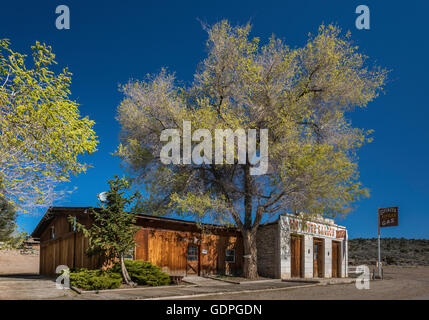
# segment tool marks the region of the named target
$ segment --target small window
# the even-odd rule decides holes
[[[198,260],[198,250],[196,246],[188,246],[188,251],[187,260],[190,261],[194,261]]]
[[[73,221],[74,222],[70,222],[69,225],[69,232],[73,232],[76,231],[76,227],[77,219],[75,215],[72,219]]]
[[[129,260],[134,260],[134,258],[135,248],[130,249],[127,253],[124,254],[124,259]]]
[[[49,239],[51,240],[55,239],[55,232],[54,227],[51,227],[50,230]]]
[[[226,252],[226,256],[225,261],[231,263],[235,263],[235,250],[233,249],[227,249]]]

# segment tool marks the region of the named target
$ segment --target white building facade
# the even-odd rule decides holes
[[[347,237],[347,231],[345,227],[336,225],[332,219],[323,218],[319,216],[305,219],[302,215],[299,216],[295,215],[285,214],[279,216],[278,221],[261,226],[258,232],[257,244],[258,246],[258,270],[261,275],[270,277],[286,279],[295,278],[334,278],[347,277],[348,254]]]

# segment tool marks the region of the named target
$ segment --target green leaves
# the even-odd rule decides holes
[[[143,81],[131,81],[123,87],[124,98],[118,109],[118,119],[122,127],[122,143],[118,152],[128,167],[148,189],[149,195],[144,204],[147,211],[157,214],[179,213],[212,220],[223,220],[227,215],[238,226],[249,225],[251,219],[258,225],[262,214],[268,217],[287,211],[296,212],[320,213],[330,216],[350,213],[352,203],[369,193],[360,183],[356,150],[371,140],[369,131],[353,127],[346,114],[355,108],[367,106],[382,91],[387,75],[386,70],[368,65],[367,59],[350,40],[350,34],[343,35],[336,25],[322,25],[314,36],[310,35],[304,47],[291,49],[282,40],[272,36],[266,43],[250,37],[251,25],[233,27],[226,20],[209,27],[205,27],[208,34],[207,57],[201,62],[189,87],[178,85],[174,76],[164,71]],[[264,176],[248,177],[250,163],[229,165],[162,165],[159,160],[160,132],[165,129],[178,129],[181,133],[183,120],[190,121],[194,130],[202,128],[210,130],[213,136],[215,129],[269,129],[269,172]]]
[[[114,179],[108,181],[110,188],[108,192],[106,201],[100,204],[100,208],[92,209],[90,213],[91,223],[89,226],[78,222],[75,217],[69,216],[69,222],[77,228],[77,231],[82,232],[85,236],[89,238],[89,247],[88,254],[93,254],[101,252],[110,259],[119,258],[121,254],[125,253],[134,248],[135,244],[134,233],[140,228],[135,226],[136,218],[136,214],[132,207],[135,201],[140,197],[139,193],[135,193],[131,195],[126,194],[130,188],[130,184],[126,179],[115,176]]]
[[[55,62],[51,47],[37,42],[32,48],[32,63],[30,67],[26,62],[26,55],[14,52],[10,47],[10,42],[6,39],[0,39],[0,46],[0,194],[6,197],[19,206],[36,206],[48,203],[58,196],[53,190],[58,183],[69,180],[70,175],[75,175],[85,171],[88,165],[78,162],[78,156],[96,151],[97,140],[93,128],[94,122],[85,117],[80,116],[77,103],[69,98],[70,93],[71,73],[65,68],[58,75],[49,69]]]

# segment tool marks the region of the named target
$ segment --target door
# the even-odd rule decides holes
[[[291,235],[291,276],[294,277],[302,277],[301,260],[301,251],[302,241],[300,236]]]
[[[199,250],[198,246],[194,245],[190,245],[188,246],[187,257],[187,263],[186,274],[189,275],[199,275]]]
[[[335,278],[341,277],[340,276],[340,260],[339,262],[340,254],[340,247],[341,247],[340,243],[336,241],[332,241],[332,277]]]
[[[323,278],[323,240],[319,239],[314,239],[313,242],[313,277]]]

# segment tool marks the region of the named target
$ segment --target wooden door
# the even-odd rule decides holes
[[[291,276],[294,277],[302,277],[301,266],[301,248],[302,244],[301,237],[292,235],[291,238]]]
[[[196,245],[190,245],[188,246],[187,255],[187,261],[186,274],[189,275],[199,275],[199,267],[200,263],[199,258],[199,247]]]
[[[322,278],[323,276],[323,240],[319,239],[314,239],[313,242],[313,277],[317,277]]]
[[[339,260],[340,256],[340,243],[336,241],[332,241],[332,276],[333,278],[337,278],[340,277],[340,264]]]

